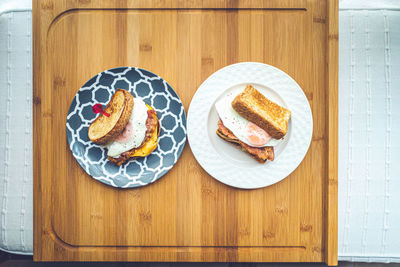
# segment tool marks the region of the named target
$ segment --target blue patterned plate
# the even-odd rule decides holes
[[[73,155],[83,169],[96,180],[111,186],[123,188],[130,188],[144,186],[157,180],[169,171],[177,161],[181,154],[186,141],[186,115],[181,100],[171,86],[160,77],[144,69],[129,67],[120,67],[104,71],[96,75],[84,84],[75,96],[68,112],[66,128],[68,143]],[[119,167],[108,161],[106,150],[90,141],[88,137],[88,127],[93,122],[97,115],[92,112],[92,106],[97,103],[101,103],[105,107],[117,88],[126,89],[135,97],[139,97],[156,110],[161,127],[158,148],[147,157],[131,160]]]

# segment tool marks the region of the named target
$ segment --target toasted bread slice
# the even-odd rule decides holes
[[[291,112],[268,99],[249,84],[244,91],[237,96],[235,98],[232,102],[232,108],[243,117],[252,122],[264,130],[274,138],[279,139],[283,138],[286,135],[288,127],[288,122],[291,116]]]
[[[89,139],[95,143],[100,144],[105,144],[112,140],[120,134],[126,126],[129,120],[132,113],[134,103],[132,95],[127,91],[123,89],[117,89],[110,101],[105,108],[105,112],[111,115],[108,117],[102,114],[99,115],[93,123],[89,126],[88,133]]]

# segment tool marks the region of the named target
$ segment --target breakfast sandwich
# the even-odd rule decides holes
[[[89,139],[93,142],[107,148],[107,155],[109,160],[119,166],[130,159],[147,156],[155,150],[158,144],[158,139],[160,131],[159,123],[156,112],[153,108],[148,105],[140,98],[135,98],[127,91],[123,89],[117,89],[110,101],[105,108],[104,113],[100,115],[89,127],[88,132]]]
[[[291,112],[268,99],[251,85],[247,85],[243,92],[236,94],[231,92],[224,96],[216,102],[215,106],[219,117],[217,135],[226,141],[233,144],[251,156],[260,163],[265,163],[267,160],[274,161],[274,146],[278,145],[287,132],[288,128],[288,122],[291,116]]]

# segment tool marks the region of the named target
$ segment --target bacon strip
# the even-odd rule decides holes
[[[219,120],[218,123],[218,128],[216,132],[218,136],[227,141],[231,143],[242,150],[243,151],[247,153],[260,163],[264,163],[268,160],[273,161],[274,159],[274,149],[272,146],[262,147],[253,147],[246,144],[239,140],[229,129],[225,127],[221,120]]]
[[[146,125],[147,131],[146,129],[145,137],[142,143],[138,148],[134,148],[121,154],[118,158],[108,157],[108,160],[118,165],[119,166],[121,165],[128,160],[132,158],[130,155],[134,154],[135,150],[140,149],[151,137],[156,129],[158,129],[158,136],[160,133],[160,128],[158,124],[159,124],[155,111],[151,109],[147,111],[148,117],[146,121]]]

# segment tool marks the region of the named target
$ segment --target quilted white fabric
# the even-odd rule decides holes
[[[339,248],[339,259],[353,261],[388,262],[400,262],[400,197],[400,137],[400,65],[400,1],[390,0],[383,1],[367,0],[340,0],[339,25]],[[32,107],[31,12],[24,11],[30,8],[30,0],[4,1],[0,4],[0,228],[0,249],[23,254],[32,253],[32,120],[31,113]],[[20,12],[10,12],[8,8],[17,8]]]
[[[33,225],[32,151],[32,29],[31,11],[11,12],[0,14],[0,228],[0,248],[4,250],[22,254],[31,254],[33,247]]]
[[[339,17],[339,170],[339,253],[341,260],[384,262],[400,262],[400,211],[398,207],[400,200],[400,130],[400,11],[390,10],[341,10]]]

